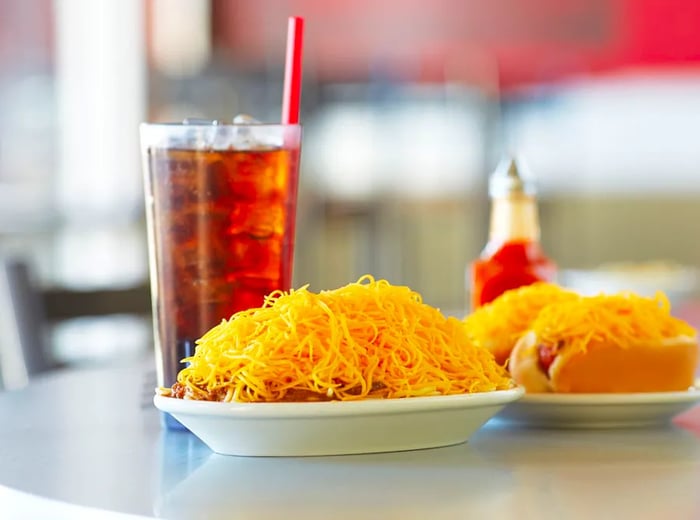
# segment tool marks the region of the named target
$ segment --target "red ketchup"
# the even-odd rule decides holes
[[[533,187],[524,181],[520,175],[519,166],[513,158],[500,165],[490,179],[489,190],[491,201],[491,216],[489,234],[489,239],[481,255],[470,267],[471,304],[473,310],[493,300],[506,291],[541,281],[553,282],[556,276],[556,265],[547,258],[540,245],[540,231],[536,198]]]

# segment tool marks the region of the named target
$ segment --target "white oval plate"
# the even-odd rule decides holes
[[[227,455],[256,456],[299,456],[332,455],[403,451],[452,445],[464,442],[487,421],[507,404],[520,398],[524,392],[520,387],[509,390],[471,394],[394,399],[377,399],[342,402],[270,403],[228,403],[185,400],[155,395],[154,405],[162,411],[170,413],[215,452]]]
[[[499,419],[530,426],[557,428],[594,429],[599,428],[627,428],[651,426],[670,422],[673,417],[692,407],[700,401],[700,389],[693,387],[686,391],[676,392],[607,394],[527,394],[517,402],[508,406],[498,415]]]

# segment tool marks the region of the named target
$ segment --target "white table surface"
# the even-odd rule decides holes
[[[59,372],[39,379],[21,391],[0,393],[0,518],[134,518],[125,514],[176,519],[358,519],[362,518],[403,519],[517,518],[522,519],[700,519],[700,435],[676,426],[647,430],[580,431],[516,429],[492,420],[467,444],[439,449],[372,455],[280,459],[227,457],[216,455],[189,433],[161,430],[157,411],[151,406],[152,381],[146,365],[136,364],[108,369]]]

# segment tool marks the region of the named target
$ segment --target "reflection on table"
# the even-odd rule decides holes
[[[695,518],[700,512],[700,503],[693,498],[700,481],[700,442],[688,431],[671,427],[648,430],[556,431],[513,429],[495,419],[469,443],[441,449],[371,455],[279,459],[227,457],[211,453],[188,433],[166,432],[160,436],[159,486],[153,513],[161,518],[194,518],[206,511],[207,518],[279,518],[301,510],[306,519],[371,517],[376,518],[456,518],[468,513],[472,517],[510,518],[518,511],[521,518],[589,518],[593,512],[603,512],[611,518],[620,518],[634,510],[642,518],[660,518],[671,513],[674,518]],[[640,499],[640,490],[654,489],[654,495]]]

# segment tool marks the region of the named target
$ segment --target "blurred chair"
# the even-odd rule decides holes
[[[46,319],[49,323],[80,317],[93,317],[120,314],[130,314],[150,317],[151,310],[150,287],[146,284],[132,287],[91,290],[87,291],[58,288],[43,290],[42,295],[42,302]]]
[[[56,359],[67,365],[74,366],[119,362],[150,352],[153,340],[152,335],[150,288],[145,282],[138,285],[107,287],[79,290],[62,287],[47,288],[42,291],[42,301],[51,340],[51,351]]]
[[[51,350],[50,332],[51,326],[73,318],[96,317],[115,315],[132,315],[149,318],[151,314],[150,290],[147,284],[133,287],[84,291],[61,288],[42,288],[32,281],[30,268],[25,260],[10,258],[0,258],[0,344],[0,389],[16,389],[26,385],[33,376],[58,367]]]
[[[15,389],[26,385],[31,376],[50,369],[52,365],[47,351],[46,330],[43,326],[45,319],[40,293],[32,281],[28,265],[24,261],[14,258],[1,258],[0,263],[0,330],[3,334],[0,338],[0,389]]]

